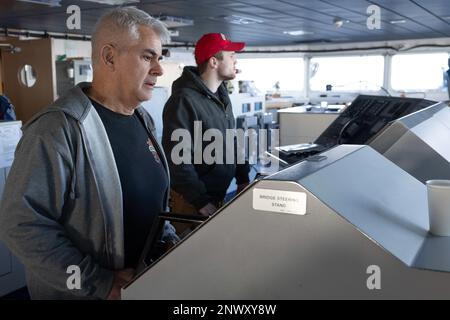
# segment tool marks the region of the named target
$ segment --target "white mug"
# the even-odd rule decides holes
[[[428,201],[429,217],[430,229],[430,233],[437,236],[450,236],[450,180],[430,180],[426,182],[427,187]]]

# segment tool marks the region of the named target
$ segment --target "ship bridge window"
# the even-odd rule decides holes
[[[449,53],[426,53],[422,54],[399,54],[392,57],[392,66],[391,85],[394,90],[399,91],[422,91],[443,90],[447,90],[445,75],[446,70],[449,68],[448,63],[449,57]]]
[[[367,55],[363,56],[352,56],[330,57],[318,57],[312,58],[310,64],[311,68],[310,75],[310,87],[312,91],[339,91],[379,91],[383,85],[384,61],[384,57],[380,55]]]
[[[237,75],[236,79],[242,81],[253,81],[256,88],[263,94],[268,93],[292,91],[303,91],[304,87],[304,58],[299,58],[244,58],[239,57],[237,67],[242,72]]]

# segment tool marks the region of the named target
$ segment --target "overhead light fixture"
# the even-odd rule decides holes
[[[158,18],[158,19],[163,22],[169,28],[176,28],[180,27],[193,26],[194,24],[194,20],[181,17],[169,16],[162,16]]]
[[[402,19],[398,20],[393,20],[389,22],[392,24],[401,24],[406,23],[406,20]]]
[[[111,5],[122,5],[127,4],[138,3],[141,1],[139,0],[81,0],[84,1],[93,2],[95,3]]]
[[[246,25],[263,23],[264,21],[262,20],[249,17],[240,16],[236,15],[228,15],[230,16],[224,15],[220,15],[222,16],[213,17],[210,19],[217,20],[224,20],[229,23],[233,24],[242,25]]]
[[[61,6],[61,0],[18,0],[22,2],[23,2],[39,4],[43,5],[52,6]]]
[[[333,20],[333,23],[337,28],[341,28],[345,23],[349,23],[351,21],[349,20],[345,20],[339,17],[335,17]]]
[[[283,34],[287,34],[293,36],[309,35],[315,33],[313,32],[302,30],[295,30],[293,31],[284,31]]]
[[[224,19],[230,23],[234,24],[245,25],[263,23],[263,22],[264,21],[253,18],[240,16],[234,15],[230,15],[232,16],[225,16]]]

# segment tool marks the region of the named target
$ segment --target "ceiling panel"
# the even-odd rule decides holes
[[[285,45],[302,42],[319,41],[341,42],[358,41],[368,41],[442,37],[450,37],[450,7],[449,0],[344,0],[340,1],[328,0],[161,0],[142,0],[137,6],[155,16],[166,15],[180,16],[194,20],[194,26],[178,28],[180,37],[172,39],[176,41],[193,43],[203,34],[209,32],[222,32],[239,41],[245,41],[250,45]],[[62,0],[62,7],[51,7],[12,0],[0,0],[0,28],[17,28],[38,31],[69,33],[90,34],[97,18],[111,6],[78,0]],[[72,4],[79,5],[82,11],[82,31],[66,30],[66,7]],[[366,25],[367,17],[366,8],[373,3],[381,7],[381,30],[369,30]],[[218,17],[232,15],[260,20],[262,23],[243,25],[232,24]],[[313,32],[314,34],[294,37],[282,33],[290,30],[301,30]],[[333,22],[337,17],[349,22],[338,29]],[[391,24],[397,20],[405,20],[400,24]]]
[[[388,17],[392,16],[399,17],[398,19],[406,19],[413,22],[414,25],[418,27],[422,27],[442,36],[450,36],[442,31],[439,26],[437,26],[434,24],[424,23],[423,19],[430,18],[434,18],[429,11],[425,10],[414,2],[409,0],[399,0],[395,1],[383,0],[377,0],[373,1],[371,0],[370,3],[375,4],[379,6],[385,11],[387,11],[387,15]]]
[[[385,34],[386,38],[391,37],[401,39],[405,39],[405,35],[415,34],[414,38],[423,38],[428,36],[430,29],[427,27],[418,24],[411,20],[406,19],[391,10],[381,10],[381,29]],[[367,1],[357,0],[348,0],[340,2],[338,4],[329,0],[319,0],[322,2],[327,3],[338,8],[346,10],[360,15],[363,28],[371,33],[376,30],[370,30],[366,27],[365,27],[368,16],[366,12],[368,6],[374,4]],[[398,21],[400,20],[405,20],[406,24],[392,24],[391,21]],[[442,37],[441,33],[437,34],[433,37]],[[412,3],[410,7],[413,7]]]

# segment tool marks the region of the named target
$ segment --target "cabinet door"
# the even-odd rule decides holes
[[[2,52],[2,60],[4,93],[11,101],[15,107],[15,111],[18,119],[24,122],[28,120],[36,113],[53,102],[56,95],[55,84],[56,75],[54,71],[52,51],[52,39],[20,40],[8,37],[7,42],[21,49],[21,51],[16,53]]]

